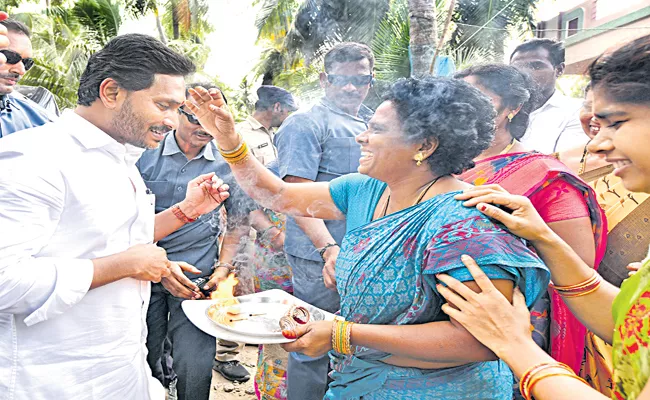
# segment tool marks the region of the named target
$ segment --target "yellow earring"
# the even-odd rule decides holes
[[[512,113],[509,113],[507,117],[510,123],[511,121],[512,123],[512,119],[513,119],[515,115],[511,112]]]
[[[417,155],[416,153],[414,160],[415,158],[416,164],[417,166],[421,166],[422,162],[424,158],[422,154],[423,153],[418,153]]]

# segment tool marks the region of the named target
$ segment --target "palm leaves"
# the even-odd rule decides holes
[[[106,38],[106,34],[98,32],[85,26],[76,14],[80,10],[53,7],[45,14],[18,14],[13,17],[26,23],[33,31],[32,40],[35,51],[34,57],[36,61],[35,65],[21,81],[24,85],[44,87],[54,94],[60,107],[69,108],[76,104],[78,81],[86,65],[89,55],[98,50],[103,46],[102,38]],[[92,11],[97,9],[89,7],[83,9],[87,16],[92,15]],[[109,13],[105,20],[116,21]],[[101,26],[109,27],[108,23]],[[111,10],[107,7],[103,10]]]
[[[303,70],[316,61],[315,55],[323,50],[325,43],[348,40],[370,43],[376,58],[376,71],[378,79],[391,81],[410,75],[409,44],[410,40],[408,0],[256,0],[254,4],[262,4],[257,20],[260,42],[267,40],[268,51],[263,54],[262,61],[257,70],[258,74],[263,75],[265,83],[287,84],[289,88],[295,89],[300,77],[315,79],[315,74],[305,74]],[[459,69],[474,63],[502,60],[505,40],[510,29],[517,28],[524,30],[533,27],[533,11],[538,0],[457,0],[452,16],[449,39],[443,46],[441,54],[451,57]],[[435,13],[438,27],[444,26],[448,4],[448,0],[435,0]],[[288,78],[289,73],[297,74],[296,78]]]

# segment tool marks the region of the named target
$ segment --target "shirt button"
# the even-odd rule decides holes
[[[186,169],[184,168],[183,169],[182,168],[180,172],[182,173],[185,173],[186,171]]]
[[[214,235],[212,236],[210,236],[210,238],[211,240],[215,240],[216,238],[216,236]]]
[[[179,186],[177,187],[177,191],[180,191],[178,192],[182,191],[182,187],[180,186]]]

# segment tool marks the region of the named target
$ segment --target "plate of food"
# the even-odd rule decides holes
[[[292,341],[282,335],[282,329],[311,321],[332,320],[335,316],[301,301],[293,296],[280,290],[271,290],[250,295],[226,299],[202,300],[187,300],[182,302],[182,308],[190,321],[201,330],[217,338],[236,342],[254,344],[286,343]]]
[[[290,317],[297,323],[306,323],[310,320],[319,321],[324,319],[324,314],[318,309],[311,307],[297,307],[288,300],[282,300],[271,297],[251,297],[247,298],[224,299],[211,304],[206,310],[206,314],[209,319],[223,329],[239,334],[266,337],[282,337],[282,331],[280,322],[284,316]]]

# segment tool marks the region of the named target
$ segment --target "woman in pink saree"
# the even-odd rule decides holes
[[[497,133],[491,146],[475,160],[475,167],[462,174],[460,179],[475,185],[498,184],[511,193],[528,197],[546,223],[575,250],[588,265],[596,269],[606,249],[606,220],[593,190],[553,156],[528,151],[517,141],[525,135],[529,113],[534,110],[534,90],[529,77],[515,68],[505,65],[484,65],[462,71],[455,76],[472,84],[491,97],[497,110]],[[533,336],[536,342],[554,358],[570,366],[575,372],[579,372],[584,353],[586,329],[570,312],[559,296],[555,292],[536,303],[531,313],[531,322],[534,329]]]

